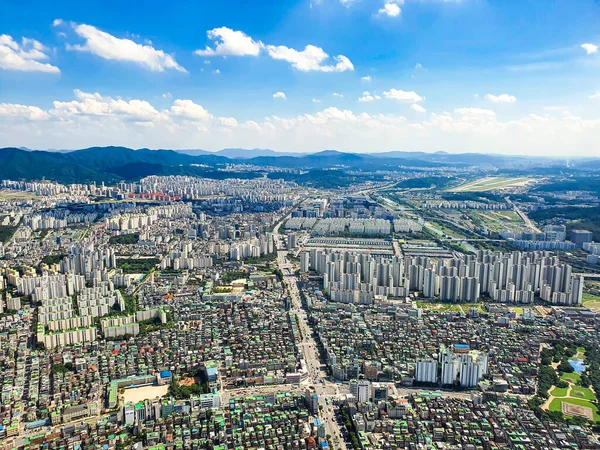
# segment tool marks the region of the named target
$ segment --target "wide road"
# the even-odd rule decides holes
[[[287,216],[274,227],[273,232],[275,236],[277,248],[277,259],[278,267],[284,275],[283,281],[286,289],[290,293],[291,301],[290,313],[293,317],[297,317],[298,327],[302,337],[301,342],[297,343],[302,349],[308,372],[308,379],[303,382],[304,387],[308,387],[312,391],[319,395],[320,415],[325,427],[326,435],[331,435],[330,444],[333,449],[347,449],[338,426],[333,416],[333,408],[325,399],[330,399],[338,395],[342,387],[327,380],[325,367],[320,360],[317,346],[312,336],[312,330],[308,322],[306,312],[302,307],[298,284],[299,278],[294,273],[296,266],[287,260],[288,251],[284,247],[285,235],[279,233],[280,224],[285,222],[291,213]]]
[[[537,233],[541,233],[541,231],[528,217],[522,210],[520,210],[516,204],[509,199],[508,195],[505,199],[507,203],[513,206],[514,208],[514,212],[516,212],[521,218],[527,227]]]

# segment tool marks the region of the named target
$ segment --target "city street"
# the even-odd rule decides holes
[[[294,274],[296,267],[287,260],[288,251],[283,246],[284,235],[279,233],[280,226],[291,214],[277,224],[273,231],[276,235],[278,267],[284,275],[284,283],[291,296],[291,305],[290,314],[298,317],[298,326],[302,336],[302,340],[299,344],[302,348],[308,372],[308,377],[302,384],[303,388],[309,387],[314,392],[319,395],[319,406],[321,419],[324,423],[326,434],[331,436],[330,444],[333,449],[347,449],[340,429],[334,418],[334,410],[331,404],[331,399],[341,393],[340,385],[333,383],[326,378],[325,365],[321,363],[317,347],[312,335],[312,331],[309,325],[305,310],[302,307],[300,295],[298,288],[298,276]]]

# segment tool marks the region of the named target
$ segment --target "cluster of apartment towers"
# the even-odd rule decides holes
[[[382,256],[354,252],[311,249],[300,254],[301,272],[315,271],[323,277],[323,288],[333,301],[360,304],[371,304],[377,296],[405,298],[412,292],[418,292],[425,298],[433,298],[449,302],[474,302],[484,296],[498,302],[527,304],[534,301],[535,296],[556,305],[574,305],[581,304],[583,292],[583,276],[572,274],[572,267],[547,251],[519,252],[508,253],[479,251],[475,254],[455,256],[451,258],[437,259],[421,256],[414,257]]]

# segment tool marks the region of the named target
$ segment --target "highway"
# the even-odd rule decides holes
[[[522,219],[526,226],[537,233],[541,233],[541,231],[528,217],[524,212],[519,209],[517,205],[510,200],[510,197],[507,196],[505,199],[507,203],[513,206],[514,210],[517,214]]]

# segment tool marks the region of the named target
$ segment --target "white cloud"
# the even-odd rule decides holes
[[[415,103],[411,105],[411,109],[417,112],[421,113],[425,113],[426,111],[426,109],[420,105]]]
[[[219,124],[224,127],[228,127],[233,128],[238,127],[238,122],[235,118],[231,117],[219,117],[218,120]]]
[[[204,50],[198,49],[194,53],[201,56],[259,56],[264,48],[272,59],[288,61],[296,69],[301,71],[342,72],[355,70],[352,63],[344,54],[331,57],[321,48],[313,45],[308,45],[301,51],[284,46],[266,45],[260,41],[256,41],[242,31],[236,31],[223,26],[207,31],[208,38],[216,42],[214,48],[207,46]]]
[[[388,91],[384,91],[384,95],[386,98],[393,99],[404,102],[409,102],[413,103],[422,101],[424,98],[419,95],[413,91],[406,91],[395,89],[391,89]]]
[[[586,54],[594,54],[598,52],[599,47],[596,45],[590,43],[586,43],[581,45],[581,46],[586,52]]]
[[[588,97],[591,99],[596,99],[600,98],[600,91],[598,91]]]
[[[133,62],[153,71],[163,72],[167,69],[173,69],[182,72],[187,72],[184,68],[178,64],[174,58],[170,55],[161,50],[156,49],[150,45],[145,45],[139,44],[129,39],[123,39],[117,38],[90,25],[82,24],[73,24],[73,28],[78,35],[86,40],[83,45],[68,45],[67,49],[84,52],[88,52],[96,55],[108,60],[112,60]]]
[[[88,116],[119,116],[126,120],[143,121],[166,120],[166,115],[158,111],[148,102],[143,100],[135,99],[128,101],[118,98],[104,97],[97,93],[87,93],[76,89],[74,93],[77,100],[65,102],[57,101],[53,101],[54,108],[48,112],[54,116],[61,119],[67,119],[73,116],[81,115]]]
[[[306,72],[309,71],[334,72],[354,71],[354,66],[346,56],[339,55],[332,58],[337,62],[334,64],[324,64],[329,56],[322,48],[311,45],[307,45],[304,50],[300,51],[284,46],[279,46],[267,45],[266,48],[270,57],[274,59],[288,61],[295,69]]]
[[[424,66],[420,63],[416,63],[415,68],[416,69],[422,69],[423,67]]]
[[[335,92],[332,95],[333,97],[338,98],[343,98],[344,96],[345,95]]]
[[[52,24],[55,27],[60,26],[64,24],[63,20],[59,18],[58,18],[54,20]]]
[[[486,93],[485,98],[493,103],[513,103],[517,102],[517,98],[515,96],[507,94],[494,95],[492,94],[487,94]]]
[[[371,82],[372,81],[372,77],[369,75],[363,77],[362,76],[361,81],[367,82]]]
[[[174,102],[169,111],[170,115],[181,118],[186,120],[197,121],[207,121],[212,119],[212,115],[205,109],[200,105],[193,102],[194,101],[183,99],[178,99],[174,101]]]
[[[252,38],[241,31],[236,31],[225,27],[221,27],[207,31],[208,38],[216,42],[215,49],[208,46],[203,50],[196,50],[195,54],[202,56],[258,56],[264,46],[261,41],[254,41]]]
[[[313,98],[312,101],[314,103],[320,103],[320,100],[316,98]]]
[[[162,98],[171,98],[172,96],[170,92],[165,92],[167,93],[162,94]]]
[[[359,0],[339,0],[339,3],[348,8],[354,4],[354,3],[358,1]]]
[[[48,63],[40,62],[48,59],[47,48],[38,41],[33,39],[23,38],[21,44],[17,43],[10,35],[0,35],[0,68],[8,70],[35,72],[60,73],[59,68]]]
[[[397,2],[387,1],[386,2],[382,8],[378,10],[378,15],[386,16],[391,17],[396,17],[400,16],[401,12],[401,8]],[[402,2],[399,3],[402,4]]]
[[[213,72],[213,73],[219,75],[217,74],[221,74],[221,71],[219,69],[215,69]]]
[[[287,99],[285,93],[280,91],[277,92],[273,94],[273,96],[274,99],[281,99],[285,100]]]
[[[376,100],[380,100],[382,98],[378,95],[374,94],[372,94],[368,91],[364,91],[361,97],[357,98],[359,102],[371,102]]]
[[[40,108],[36,106],[30,106],[15,104],[2,103],[0,106],[0,117],[5,118],[17,118],[34,121],[41,120],[45,120],[49,117],[47,113]]]
[[[263,147],[286,151],[301,151],[334,148],[344,151],[364,151],[368,148],[384,151],[407,147],[428,151],[521,153],[558,156],[595,155],[600,136],[600,118],[582,118],[564,110],[532,113],[513,120],[503,120],[490,109],[468,107],[440,113],[428,111],[428,115],[414,116],[409,120],[402,115],[357,113],[346,109],[328,107],[316,112],[282,117],[274,116],[240,122],[234,117],[214,117],[205,108],[191,100],[176,99],[169,109],[159,110],[143,99],[123,99],[76,91],[74,99],[58,100],[47,110],[31,105],[0,104],[0,134],[5,146],[78,148],[96,145],[123,145],[131,147],[172,148],[205,148],[213,150],[228,147]]]

